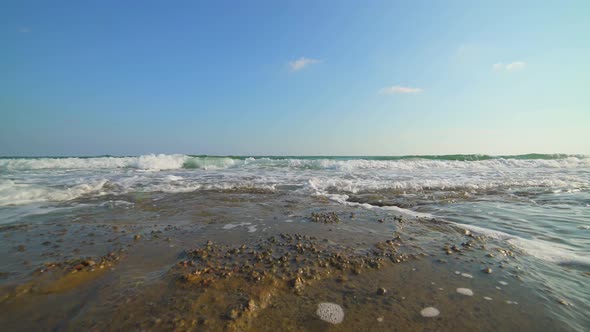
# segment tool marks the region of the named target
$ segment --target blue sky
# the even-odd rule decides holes
[[[0,6],[0,155],[135,155],[149,153],[179,153],[229,155],[385,155],[475,153],[502,154],[537,152],[590,153],[590,1],[124,1],[46,1],[4,0]]]

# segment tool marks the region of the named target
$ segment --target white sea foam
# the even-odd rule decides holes
[[[247,226],[252,224],[249,222],[241,222],[243,223],[233,224],[232,223],[224,225],[222,228],[227,230],[232,229],[238,227]]]
[[[333,303],[319,303],[316,311],[316,315],[322,320],[332,324],[339,324],[343,322],[344,316],[344,312],[341,306],[337,304]]]
[[[455,224],[468,230],[479,233],[483,235],[505,241],[521,249],[530,255],[546,261],[552,262],[558,264],[577,264],[590,266],[590,255],[583,255],[571,252],[568,248],[563,247],[558,244],[536,239],[527,239],[523,238],[503,232],[476,226],[456,223]]]
[[[427,318],[439,316],[440,312],[437,308],[431,307],[427,307],[423,309],[422,309],[420,313],[423,317],[427,317]]]
[[[319,192],[317,194],[325,197],[335,202],[349,206],[355,207],[359,207],[367,209],[378,209],[392,211],[403,214],[409,216],[428,218],[433,216],[432,215],[423,213],[416,212],[411,210],[405,209],[395,206],[387,206],[379,207],[365,203],[349,202],[348,199],[348,195],[336,194],[327,194]]]
[[[148,170],[166,170],[186,168],[217,169],[230,167],[236,164],[244,164],[243,161],[226,158],[192,157],[180,154],[149,154],[136,157],[98,157],[80,158],[76,157],[60,158],[28,158],[0,159],[0,170],[29,170],[52,169],[111,169],[128,168]]]
[[[474,294],[472,290],[467,288],[458,288],[456,289],[457,293],[468,296],[473,296],[473,294]]]
[[[49,201],[64,201],[76,198],[86,194],[101,194],[103,188],[108,181],[105,179],[99,179],[90,181],[86,183],[76,184],[68,187],[54,186],[44,186],[33,184],[29,184],[17,183],[11,180],[0,180],[0,206],[7,205],[15,205],[26,204]]]
[[[475,161],[437,160],[414,158],[416,159],[390,160],[355,159],[340,160],[336,159],[256,158],[239,159],[226,157],[195,157],[179,154],[151,154],[135,157],[94,157],[80,158],[76,157],[56,158],[8,158],[0,159],[0,169],[14,170],[55,169],[94,169],[117,168],[131,168],[161,170],[185,168],[220,169],[239,166],[256,165],[293,168],[298,169],[326,169],[347,172],[358,170],[414,170],[437,169],[484,170],[501,170],[517,168],[569,168],[590,167],[590,158],[581,156],[556,159],[517,159],[503,158]]]

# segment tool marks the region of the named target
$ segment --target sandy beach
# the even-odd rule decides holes
[[[101,197],[101,202],[111,202],[100,209],[80,209],[35,223],[2,227],[2,287],[0,302],[0,325],[12,331],[106,331],[198,331],[347,330],[401,331],[414,330],[477,330],[481,331],[520,330],[568,331],[577,328],[559,319],[560,315],[567,315],[572,309],[556,295],[542,291],[532,279],[519,250],[500,242],[439,220],[422,218],[380,210],[344,206],[320,196],[305,197],[260,190],[232,190],[171,194],[159,193]],[[342,307],[343,321],[337,325],[323,320],[316,312],[320,303],[332,303]],[[88,204],[97,199],[79,199],[78,204]],[[434,317],[431,311],[423,309],[436,308]]]

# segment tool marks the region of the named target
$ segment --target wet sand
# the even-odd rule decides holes
[[[437,220],[415,218],[390,212],[339,205],[322,197],[310,197],[261,191],[211,191],[198,193],[172,194],[156,193],[79,199],[77,209],[0,228],[2,259],[0,302],[0,325],[11,331],[143,331],[256,331],[357,330],[394,331],[492,331],[501,330],[542,331],[567,331],[571,328],[553,314],[569,309],[557,299],[545,300],[533,285],[526,283],[526,269],[521,269],[520,254],[503,244]],[[319,303],[335,303],[343,309],[344,320],[336,325],[321,320],[316,313]],[[435,317],[423,317],[420,312],[429,306],[440,311]],[[469,289],[473,294],[458,292],[459,288]]]

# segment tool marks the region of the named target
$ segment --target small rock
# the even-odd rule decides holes
[[[493,273],[492,272],[492,269],[488,267],[489,268],[486,268],[482,269],[482,272],[489,274]]]
[[[385,288],[381,287],[379,289],[378,287],[377,294],[380,295],[384,295],[388,292],[387,291]]]
[[[141,235],[140,234],[136,234],[134,237],[134,240],[138,240],[141,239]]]

